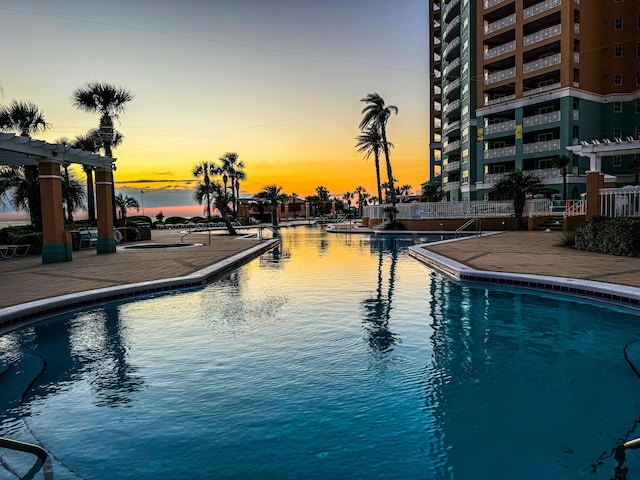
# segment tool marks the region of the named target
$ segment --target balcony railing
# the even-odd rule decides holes
[[[499,4],[505,1],[506,0],[484,0],[484,8],[487,9]]]
[[[443,191],[448,192],[446,191],[459,190],[460,186],[460,182],[458,181],[451,181],[453,182],[448,182],[443,184]]]
[[[443,149],[444,153],[447,153],[460,149],[461,142],[459,140],[448,143],[445,144]]]
[[[524,92],[525,95],[532,95],[561,87],[561,83],[557,82],[559,83],[555,83],[531,89]]]
[[[449,113],[453,110],[458,109],[460,106],[460,100],[458,99],[451,102],[443,109],[443,115],[447,115]]]
[[[555,112],[540,114],[523,118],[523,127],[528,127],[547,124],[561,121],[561,111],[555,111]]]
[[[506,95],[498,98],[491,99],[487,98],[485,98],[484,105],[486,106],[493,105],[513,100],[517,97],[514,93],[510,95]]]
[[[528,73],[560,64],[561,62],[561,53],[557,53],[540,59],[530,62],[523,64],[523,73]]]
[[[484,159],[502,158],[505,157],[515,156],[516,152],[516,146],[506,146],[508,147],[503,147],[485,150],[483,156]]]
[[[516,14],[512,14],[499,20],[485,25],[484,28],[484,33],[487,34],[497,31],[511,25],[515,24],[516,20]]]
[[[561,25],[559,24],[544,29],[529,35],[523,36],[523,45],[526,46],[534,44],[538,42],[542,41],[561,35]]]
[[[560,149],[560,139],[553,139],[555,140],[550,140],[523,144],[523,153],[525,154],[543,152],[558,150]]]
[[[452,0],[454,1],[450,1],[445,7],[443,12],[443,16],[446,17],[449,13],[451,9],[455,6],[459,4],[459,0]]]
[[[452,82],[448,83],[444,88],[443,92],[446,97],[452,90],[454,90],[459,89],[460,85],[460,79],[457,79]]]
[[[453,41],[449,42],[443,51],[442,54],[443,57],[447,58],[448,54],[450,53],[452,49],[459,47],[460,43],[460,37],[456,37]]]
[[[446,164],[444,167],[445,172],[451,172],[460,170],[461,162],[459,161],[454,161]]]
[[[457,58],[451,62],[443,69],[442,73],[445,77],[448,75],[450,71],[460,66],[460,60],[461,59]]]
[[[514,130],[516,124],[515,120],[508,120],[510,121],[505,121],[488,125],[484,129],[484,133],[485,135],[503,132],[510,131]]]
[[[526,173],[537,176],[539,178],[544,181],[546,179],[556,179],[562,177],[562,169],[556,168],[548,168],[544,169],[539,169],[527,170]]]
[[[442,134],[446,135],[455,130],[459,129],[461,124],[460,120],[455,120],[457,121],[449,122],[445,123]]]
[[[578,52],[573,52],[573,59],[574,63],[580,63],[580,53]]]
[[[516,71],[515,66],[507,69],[491,73],[485,73],[484,78],[484,84],[487,85],[502,81],[516,76]]]
[[[557,7],[561,5],[561,0],[546,0],[542,2],[534,5],[523,10],[523,18],[526,19],[544,12]]]
[[[460,22],[460,16],[458,15],[449,23],[442,36],[445,38],[447,37],[450,31],[459,26]]]
[[[511,41],[506,43],[484,51],[484,59],[486,60],[491,59],[510,52],[514,51],[516,47],[516,41]]]

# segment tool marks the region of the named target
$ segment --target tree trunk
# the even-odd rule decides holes
[[[381,132],[383,140],[383,146],[385,155],[388,180],[390,191],[390,195],[392,204],[395,208],[396,202],[395,188],[394,184],[391,164],[390,160],[386,134],[386,129],[383,124],[381,127]],[[393,215],[390,216],[393,217]]]
[[[89,223],[94,224],[96,220],[94,191],[93,178],[93,171],[91,167],[85,166],[84,170],[86,174],[87,200],[88,219]]]

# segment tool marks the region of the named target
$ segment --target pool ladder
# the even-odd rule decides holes
[[[459,227],[455,232],[455,238],[459,238],[462,234],[465,229],[475,223],[475,236],[482,236],[482,220],[479,218],[472,218]]]
[[[28,480],[34,478],[35,474],[39,472],[41,468],[45,467],[43,470],[43,475],[45,480],[53,480],[53,473],[47,460],[49,455],[45,449],[37,445],[10,439],[4,437],[0,437],[0,448],[3,448],[35,455],[38,458],[36,462],[26,475],[22,477],[22,480]]]

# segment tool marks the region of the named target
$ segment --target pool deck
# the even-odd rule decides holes
[[[184,241],[199,242],[204,246],[140,250],[118,250],[117,254],[98,255],[91,249],[73,252],[73,262],[43,264],[39,255],[0,259],[0,331],[14,328],[13,321],[21,323],[27,318],[54,313],[71,305],[78,308],[100,301],[108,301],[157,291],[201,285],[274,246],[258,240],[211,234],[211,245],[207,233],[198,233],[188,236]],[[412,248],[410,253],[419,260],[457,279],[548,290],[590,297],[640,308],[640,258],[619,257],[578,251],[563,246],[562,232],[511,232],[439,242]],[[182,235],[178,230],[153,230],[151,243],[179,243]]]

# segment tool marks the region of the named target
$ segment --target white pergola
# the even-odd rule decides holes
[[[617,155],[623,155],[636,154],[640,153],[640,140],[633,139],[632,137],[627,137],[626,140],[617,138],[612,141],[608,139],[598,140],[592,140],[591,142],[581,141],[579,145],[565,147],[571,152],[580,156],[590,158],[590,171],[601,171],[602,165],[601,157],[607,157]]]
[[[98,154],[58,144],[54,144],[24,136],[19,136],[12,133],[0,133],[0,166],[33,165],[38,165],[40,161],[52,161],[58,163],[73,163],[90,166],[97,168],[111,168],[115,158],[104,157]]]

